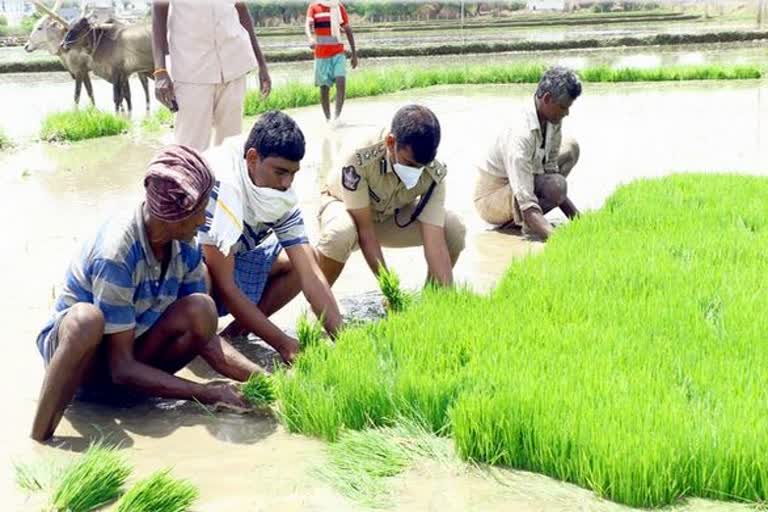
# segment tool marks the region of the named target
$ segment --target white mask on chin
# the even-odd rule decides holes
[[[247,164],[241,167],[241,179],[245,197],[244,205],[246,221],[250,224],[260,223],[274,223],[294,208],[298,202],[297,195],[292,187],[285,191],[275,189],[266,187],[258,187],[252,181],[248,173]]]

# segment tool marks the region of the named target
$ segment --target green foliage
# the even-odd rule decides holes
[[[50,114],[44,119],[40,135],[41,139],[48,141],[76,141],[125,133],[130,127],[130,123],[126,118],[113,114],[99,111],[93,108],[89,108],[85,110],[61,112]]]
[[[195,486],[185,480],[177,480],[170,476],[170,469],[159,471],[139,482],[126,493],[120,500],[117,507],[117,512],[186,512],[198,498],[199,493]]]
[[[319,320],[310,321],[305,313],[299,317],[297,324],[297,337],[299,344],[299,346],[302,351],[321,342],[324,336],[323,321],[322,315]]]
[[[400,67],[377,71],[361,71],[350,76],[347,85],[347,99],[382,95],[401,91],[438,85],[537,83],[546,68],[542,63],[495,66],[478,66],[417,69]],[[760,70],[753,66],[734,66],[702,65],[665,68],[637,69],[630,68],[612,69],[603,66],[585,69],[579,72],[585,82],[619,82],[695,80],[750,79],[762,77]],[[291,82],[275,89],[266,100],[262,100],[258,91],[249,91],[246,96],[244,109],[246,115],[255,115],[271,110],[282,110],[318,104],[320,100],[319,88],[307,83]]]
[[[768,270],[768,212],[764,205],[768,187],[766,178],[728,175],[681,175],[642,181],[618,189],[602,208],[558,229],[542,254],[513,262],[493,294],[481,297],[466,290],[425,290],[419,301],[404,312],[366,326],[343,331],[333,348],[322,344],[305,351],[291,374],[279,375],[280,412],[288,429],[335,440],[354,430],[391,424],[392,417],[420,418],[429,430],[451,436],[462,458],[538,472],[586,487],[607,498],[635,506],[664,506],[687,496],[765,502],[768,498],[768,438],[764,435],[768,422],[768,379],[763,320],[768,301],[762,285]],[[383,470],[394,458],[387,453]]]
[[[242,392],[245,398],[255,407],[267,407],[275,401],[275,393],[272,381],[269,376],[263,373],[253,373],[242,387]]]
[[[396,313],[404,311],[412,301],[412,296],[403,290],[400,285],[399,275],[392,269],[384,268],[380,268],[377,277],[378,284],[387,302],[387,309]]]
[[[161,106],[151,114],[147,116],[142,120],[141,125],[143,129],[149,132],[155,132],[160,130],[161,128],[171,126],[174,120],[174,115],[168,108]]]
[[[51,507],[54,512],[87,512],[109,503],[118,497],[125,482],[131,471],[130,467],[116,449],[98,443],[93,445],[80,457],[69,466],[62,476],[52,495],[51,502]]]
[[[60,478],[67,469],[69,465],[67,461],[56,459],[43,459],[34,462],[26,463],[13,463],[16,484],[17,482],[18,487],[30,493],[50,490]]]

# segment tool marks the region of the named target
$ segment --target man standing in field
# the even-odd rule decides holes
[[[572,139],[562,140],[561,129],[562,120],[569,114],[570,107],[582,92],[582,85],[574,72],[566,68],[557,66],[549,69],[540,80],[535,95],[526,107],[498,137],[493,144],[485,161],[479,168],[474,201],[479,215],[488,223],[503,226],[513,224],[522,227],[524,233],[546,240],[553,231],[553,226],[545,219],[544,214],[557,207],[571,220],[580,213],[567,194],[567,178],[579,159],[579,145]]]
[[[318,245],[320,265],[331,285],[338,278],[353,250],[359,246],[372,272],[377,276],[386,266],[381,246],[396,247],[423,246],[428,269],[428,279],[437,284],[447,286],[453,283],[452,269],[465,245],[465,226],[456,214],[445,210],[447,167],[435,159],[441,136],[439,121],[433,112],[424,106],[408,105],[397,111],[390,126],[351,155],[343,168],[331,173],[322,195],[319,214],[320,238]]]
[[[254,33],[253,23],[245,3],[232,0],[155,0],[152,9],[154,70],[156,98],[173,111],[178,110],[175,122],[175,138],[177,143],[190,146],[201,151],[209,147],[213,131],[215,145],[219,145],[224,139],[241,133],[247,74],[258,66],[262,96],[266,97],[272,87],[265,60]],[[166,62],[166,53],[170,56],[170,70]]]
[[[315,59],[314,63],[315,83],[320,88],[321,104],[327,121],[331,121],[330,98],[330,88],[335,82],[336,88],[335,119],[337,122],[342,112],[346,91],[346,57],[341,39],[341,29],[345,32],[351,51],[351,65],[354,70],[358,64],[356,48],[353,34],[346,9],[338,0],[326,0],[311,3],[307,11],[305,30],[310,47],[314,49]]]

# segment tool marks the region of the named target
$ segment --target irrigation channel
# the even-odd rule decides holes
[[[78,242],[91,233],[109,212],[132,207],[141,195],[140,177],[152,152],[172,138],[167,131],[155,135],[119,136],[66,145],[23,143],[14,151],[0,154],[0,181],[5,197],[0,212],[6,224],[0,270],[6,292],[0,298],[5,330],[6,360],[0,383],[6,391],[6,413],[0,427],[0,499],[4,510],[35,510],[35,501],[14,488],[11,461],[60,452],[57,448],[36,446],[27,436],[43,369],[32,340],[49,313],[53,290]],[[581,143],[581,160],[570,181],[570,193],[577,206],[595,210],[621,182],[687,171],[768,174],[768,82],[762,81],[643,84],[589,84],[565,123],[565,131]],[[53,443],[64,450],[82,451],[89,441],[103,434],[123,447],[140,478],[161,467],[174,466],[174,475],[199,485],[201,498],[195,509],[209,511],[254,510],[359,510],[358,506],[313,476],[313,470],[325,461],[322,442],[286,433],[274,419],[263,416],[209,415],[192,403],[156,401],[129,408],[109,408],[79,403],[70,408]],[[543,245],[492,231],[478,219],[470,202],[476,164],[484,155],[490,140],[530,97],[532,86],[438,87],[348,102],[342,127],[327,129],[317,106],[290,111],[306,133],[308,148],[296,186],[314,238],[319,180],[366,134],[387,123],[398,106],[415,100],[431,107],[440,117],[444,133],[439,156],[449,164],[448,205],[465,219],[468,229],[467,247],[456,269],[457,279],[482,292],[490,289],[512,259],[542,250]],[[628,510],[618,505],[597,499],[591,492],[538,475],[506,470],[493,470],[493,476],[467,467],[420,464],[395,479],[393,503],[396,510]],[[2,84],[2,127],[15,137],[29,137],[39,126],[39,111],[62,101],[71,85],[52,74],[50,80],[38,84],[26,77]],[[348,313],[356,314],[369,304],[360,294],[377,286],[359,253],[355,254],[334,289]],[[387,251],[388,263],[399,271],[406,287],[419,288],[425,274],[420,249]],[[681,507],[692,510],[743,510],[742,505],[692,499]],[[290,327],[307,305],[299,298],[276,316],[279,325]],[[183,373],[192,378],[209,378],[212,371],[197,361]],[[749,49],[724,55],[701,52],[695,59],[752,57]],[[615,52],[600,59],[642,59],[644,54]],[[275,68],[276,77],[288,77],[304,67]],[[655,58],[682,59],[686,53],[655,54]],[[573,59],[594,59],[590,54],[572,54]],[[108,94],[97,88],[103,102]]]

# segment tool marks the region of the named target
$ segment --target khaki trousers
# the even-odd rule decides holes
[[[199,84],[179,82],[173,83],[179,109],[175,121],[175,137],[176,143],[190,146],[202,152],[210,146],[212,131],[215,136],[214,145],[219,145],[225,138],[240,134],[242,130],[243,106],[246,90],[246,75],[232,81],[220,84]]]
[[[477,211],[481,218],[490,224],[503,225],[511,222],[523,226],[523,217],[507,177],[499,177],[479,170],[476,182],[474,203]],[[579,158],[579,147],[574,139],[565,139],[562,145],[558,160],[559,174],[538,174],[534,176],[534,192],[537,196],[545,213],[555,205],[547,205],[547,200],[539,195],[539,191],[549,180],[562,180],[568,177]]]
[[[358,248],[358,235],[355,223],[342,201],[323,193],[319,214],[320,236],[317,248],[323,255],[340,263],[345,263],[353,251]],[[404,228],[398,227],[393,216],[383,222],[374,222],[374,227],[378,240],[383,247],[401,248],[419,246],[423,245],[418,220]],[[465,246],[466,229],[462,220],[453,212],[447,210],[444,228],[448,250],[452,261],[456,261]],[[416,205],[410,205],[401,209],[398,218],[403,222],[410,217]]]

